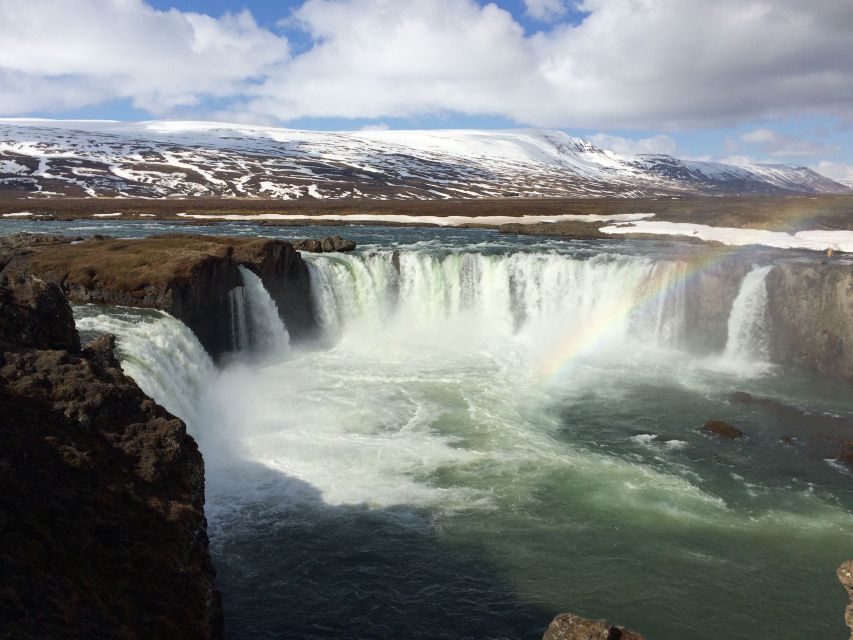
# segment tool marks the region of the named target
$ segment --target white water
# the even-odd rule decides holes
[[[599,256],[585,261],[551,253],[515,253],[508,255],[486,255],[479,253],[436,254],[425,250],[400,252],[396,269],[392,252],[380,252],[369,255],[349,254],[308,257],[321,325],[328,336],[358,335],[360,340],[375,340],[377,331],[385,342],[388,337],[429,340],[466,349],[519,339],[547,359],[562,344],[583,335],[582,349],[615,347],[632,338],[666,348],[678,346],[684,327],[684,289],[681,285],[686,265],[679,262],[655,262],[649,259]]]
[[[741,284],[729,316],[728,325],[727,341],[723,357],[727,362],[766,362],[769,356],[768,343],[769,336],[766,316],[767,298],[766,278],[773,267],[756,267],[745,276]]]
[[[259,277],[247,268],[240,265],[239,269],[244,285],[230,291],[229,296],[232,326],[232,347],[235,352],[250,352],[255,355],[270,357],[286,355],[290,349],[289,333],[279,315],[276,304],[267,291]]]
[[[89,315],[89,307],[77,307],[75,311],[76,325],[79,330],[114,334],[117,338],[117,344],[122,368],[126,374],[135,380],[142,390],[173,414],[179,417],[192,426],[196,425],[201,394],[216,374],[215,365],[194,334],[185,324],[164,312],[144,312],[130,309],[123,313]]]

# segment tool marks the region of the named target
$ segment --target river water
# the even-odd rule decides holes
[[[537,638],[560,610],[611,619],[655,638],[842,638],[845,595],[835,579],[835,567],[853,554],[853,494],[850,473],[806,448],[780,440],[810,427],[807,416],[853,418],[851,387],[767,363],[766,266],[780,259],[814,259],[806,254],[756,253],[754,266],[741,281],[729,318],[727,344],[717,353],[691,353],[685,301],[691,282],[689,264],[706,249],[690,245],[623,241],[564,242],[535,237],[515,238],[480,230],[359,228],[271,228],[234,224],[192,229],[204,233],[314,237],[338,231],[361,245],[353,254],[307,255],[322,336],[315,344],[290,344],[286,327],[276,325],[274,303],[249,271],[231,300],[237,318],[233,357],[217,369],[184,325],[160,312],[80,306],[75,310],[80,330],[116,332],[124,368],[156,400],[187,421],[206,458],[209,531],[231,638]],[[127,236],[174,231],[172,224],[41,223],[29,228]],[[709,419],[727,419],[747,433],[740,441],[717,440],[699,429]],[[741,390],[800,410],[779,412],[777,403],[737,405],[728,397]]]

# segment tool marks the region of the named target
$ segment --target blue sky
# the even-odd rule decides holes
[[[25,3],[21,0],[0,0],[0,39],[7,44],[0,53],[0,115],[133,120],[160,118],[233,120],[311,129],[406,128],[555,128],[589,138],[620,153],[663,152],[694,158],[806,164],[836,178],[853,180],[853,67],[848,45],[853,39],[853,12],[835,0],[775,0],[500,0],[492,4],[475,0],[146,0],[68,0],[62,3]]]

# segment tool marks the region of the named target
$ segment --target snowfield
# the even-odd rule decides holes
[[[803,231],[792,234],[767,230],[709,226],[700,224],[683,223],[649,220],[642,220],[629,223],[602,227],[600,231],[609,234],[627,234],[640,233],[660,235],[692,236],[705,241],[714,241],[733,246],[760,245],[784,249],[804,249],[822,251],[829,249],[836,251],[853,253],[853,231],[845,230],[825,230]]]

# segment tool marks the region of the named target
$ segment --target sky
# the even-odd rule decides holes
[[[0,0],[0,116],[136,120],[159,119],[198,119],[265,124],[307,129],[414,128],[551,128],[582,136],[619,154],[666,153],[686,158],[806,165],[853,185],[853,0],[313,0]]]

